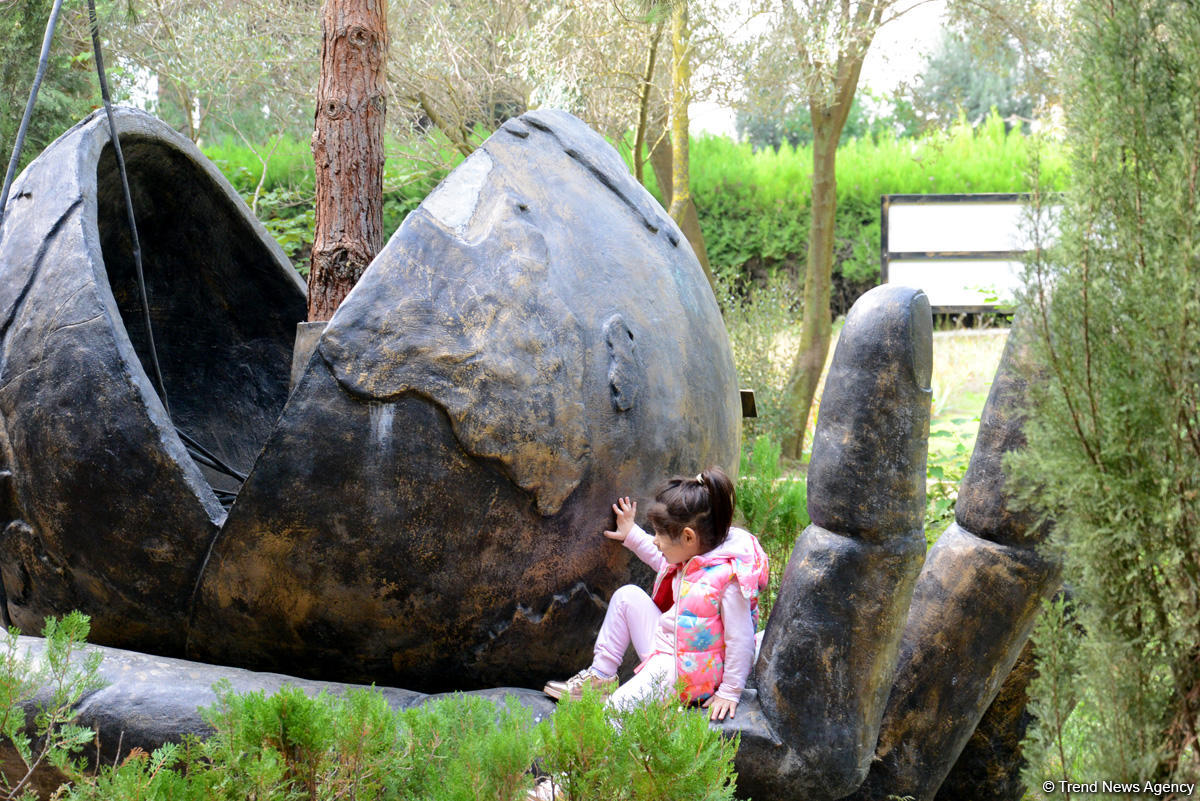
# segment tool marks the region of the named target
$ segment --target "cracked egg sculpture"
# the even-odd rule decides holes
[[[210,162],[167,126],[144,114],[122,109],[117,117],[142,246],[149,318],[166,391],[159,396],[115,159],[104,117],[93,115],[58,140],[27,169],[14,188],[2,229],[0,399],[6,480],[2,576],[11,620],[34,631],[45,614],[76,608],[92,615],[94,638],[104,644],[306,675],[435,689],[536,682],[587,660],[607,596],[630,576],[628,559],[619,546],[596,547],[616,491],[646,491],[665,475],[736,462],[741,411],[730,349],[713,294],[681,233],[598,135],[565,113],[536,112],[508,122],[410,214],[329,323],[290,395],[288,383],[296,325],[305,315],[304,285],[287,260]]]

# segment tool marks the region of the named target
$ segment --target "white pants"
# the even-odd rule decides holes
[[[617,689],[607,702],[610,707],[624,711],[651,700],[660,700],[673,694],[676,681],[676,663],[673,654],[655,653],[635,676]]]
[[[647,700],[664,698],[673,692],[676,681],[675,658],[670,654],[658,653],[650,658],[661,612],[643,589],[634,585],[625,585],[617,590],[612,597],[597,639],[592,670],[606,676],[613,676],[631,644],[641,660],[650,659],[632,679],[619,687],[607,702],[611,707],[626,710]]]

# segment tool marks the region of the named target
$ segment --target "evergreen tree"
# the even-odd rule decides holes
[[[933,122],[944,127],[952,124],[961,113],[972,126],[980,126],[994,108],[1010,128],[1016,123],[1027,131],[1035,110],[1036,97],[1028,91],[1029,78],[1019,50],[1009,47],[995,48],[992,58],[983,58],[968,36],[959,34],[946,34],[926,66],[918,86],[914,87],[914,105]]]
[[[1196,781],[1200,774],[1197,734],[1200,693],[1200,107],[1200,6],[1181,0],[1079,0],[1069,74],[1074,76],[1067,107],[1075,183],[1064,199],[1058,245],[1030,264],[1025,303],[1035,322],[1042,373],[1031,396],[1027,450],[1008,463],[1026,502],[1040,505],[1056,524],[1053,544],[1065,557],[1065,579],[1074,591],[1076,622],[1051,636],[1081,636],[1073,657],[1058,662],[1079,675],[1069,685],[1045,674],[1033,690],[1043,729],[1029,741],[1035,774],[1046,745],[1072,742],[1045,729],[1061,718],[1062,687],[1070,686],[1080,704],[1073,718],[1088,734],[1074,739],[1092,748],[1074,780]],[[1063,749],[1064,763],[1080,757]],[[1055,642],[1048,652],[1067,653]],[[1050,766],[1040,777],[1056,778]]]
[[[17,3],[0,3],[0,110],[0,154],[2,158],[1,176],[8,163],[37,68],[46,24],[53,4],[52,0],[25,0]],[[78,57],[64,35],[65,22],[69,12],[64,5],[50,59],[26,137],[20,164],[24,166],[59,135],[90,111],[92,95],[99,96],[90,73],[92,62],[85,48]]]

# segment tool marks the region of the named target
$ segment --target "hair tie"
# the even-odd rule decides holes
[[[695,480],[698,482],[702,484],[704,483],[702,473],[701,474],[697,474],[697,475]]]

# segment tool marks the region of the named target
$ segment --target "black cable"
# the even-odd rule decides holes
[[[94,0],[88,0],[89,21],[98,78],[121,182],[130,232],[133,256],[140,294],[143,317],[152,363],[161,401],[170,419],[171,413],[154,337],[145,282],[141,250],[125,162],[116,127],[103,59],[97,15]],[[48,67],[49,55],[63,0],[55,0],[45,32],[38,67],[0,195],[0,222],[3,215],[41,83]],[[241,482],[245,481],[247,476],[226,463],[180,429],[176,429],[191,457],[196,461]],[[218,490],[218,496],[223,504],[230,503],[237,494]],[[0,601],[6,600],[0,594]]]
[[[222,460],[177,426],[176,431],[187,447],[193,458],[202,457],[208,466],[242,482],[248,477],[234,468],[228,465]]]
[[[121,180],[131,237],[131,243],[142,304],[143,317],[153,366],[161,400],[169,418],[171,415],[165,384],[159,362],[150,318],[148,298],[145,285],[141,251],[125,164],[115,123],[103,61],[98,22],[94,0],[88,0],[89,19],[97,72],[109,126],[111,139]]]
[[[12,155],[8,166],[0,196],[0,221],[2,221],[12,183],[15,177],[16,170],[40,86],[48,66],[50,51],[62,0],[55,0],[47,25],[42,45],[38,67],[21,123],[18,130]]]

